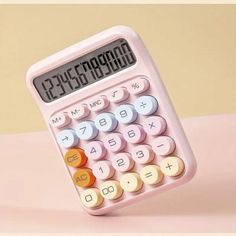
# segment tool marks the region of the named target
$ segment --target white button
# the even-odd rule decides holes
[[[125,190],[123,191],[131,192],[135,192],[141,189],[143,185],[143,183],[140,177],[137,173],[128,173],[121,176],[120,183],[121,187]]]
[[[50,125],[56,128],[61,128],[67,125],[71,122],[71,120],[66,113],[62,113],[54,115],[50,118]]]
[[[115,111],[115,116],[118,121],[118,122],[126,124],[131,123],[137,119],[137,113],[133,105],[127,104],[123,105],[122,105],[118,107]]]
[[[75,128],[76,133],[79,138],[83,140],[90,140],[96,137],[98,133],[98,131],[95,125],[94,126],[94,122],[90,121],[86,121],[79,123]]]
[[[100,185],[100,191],[102,196],[107,199],[111,200],[119,198],[123,193],[123,191],[121,187],[119,182],[114,180],[110,180],[105,182]]]
[[[118,123],[115,117],[112,113],[104,113],[97,115],[95,119],[95,126],[96,126],[98,130],[105,132],[113,131],[117,126]]]
[[[150,115],[154,113],[157,109],[158,107],[158,103],[156,99],[154,97],[150,96],[142,96],[137,99],[134,104],[136,110],[139,114],[146,115]]]
[[[118,103],[125,100],[129,97],[129,94],[126,88],[115,88],[117,89],[112,89],[112,90],[108,92],[108,98],[110,102]]]
[[[162,160],[160,166],[161,170],[165,175],[170,176],[177,176],[181,174],[183,172],[184,168],[184,162],[179,158],[175,156],[170,156],[172,157],[167,157]]]
[[[150,165],[146,166],[140,170],[140,176],[143,182],[147,184],[154,185],[152,184],[157,184],[161,182],[164,176],[160,169],[160,167],[156,165]]]
[[[84,206],[89,207],[87,208],[92,208],[97,207],[101,205],[103,201],[103,199],[102,195],[101,195],[99,190],[96,188],[90,188],[92,189],[88,189],[84,191],[80,194],[80,198]]]
[[[127,87],[128,91],[132,94],[139,94],[145,91],[149,88],[149,81],[143,78],[139,78],[137,79],[133,79],[133,80],[128,82]]]
[[[134,162],[129,153],[120,153],[112,157],[112,165],[117,171],[124,172],[131,170],[134,166],[135,163]]]
[[[87,117],[89,115],[90,111],[86,105],[84,104],[80,104],[82,105],[75,105],[69,108],[68,110],[68,114],[71,119],[81,119]]]
[[[88,106],[91,111],[100,111],[106,108],[107,106],[108,108],[109,102],[106,97],[107,96],[98,96],[96,97],[95,97],[88,101]]]
[[[56,135],[57,141],[60,146],[64,148],[69,148],[77,145],[79,140],[77,136],[76,135],[75,131],[71,129],[67,129],[62,131],[61,131]]]
[[[165,156],[171,154],[175,149],[175,143],[173,139],[171,137],[167,136],[159,136],[153,140],[151,144],[152,148],[157,155]]]

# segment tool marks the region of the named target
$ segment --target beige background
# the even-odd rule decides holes
[[[57,51],[62,49],[104,29],[117,24],[131,25],[142,37],[153,57],[157,65],[175,106],[178,114],[182,117],[236,112],[236,45],[236,6],[212,6],[156,5],[70,5],[52,6],[48,5],[34,6],[5,6],[1,5],[0,10],[0,104],[1,109],[0,118],[0,133],[6,133],[21,132],[41,130],[46,128],[38,109],[25,86],[25,74],[28,67],[35,62]]]

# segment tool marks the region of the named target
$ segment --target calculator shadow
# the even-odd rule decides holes
[[[229,179],[225,178],[220,180],[212,178],[201,182],[199,176],[196,175],[194,180],[187,184],[157,195],[153,196],[153,197],[140,202],[140,203],[123,209],[119,211],[122,216],[137,216],[135,217],[143,216],[183,215],[226,215],[236,214],[236,205],[235,201],[236,191],[236,183]]]

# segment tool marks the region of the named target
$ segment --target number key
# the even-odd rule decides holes
[[[120,133],[113,133],[109,134],[105,137],[103,141],[104,141],[104,146],[109,150],[112,152],[116,152],[120,151],[124,149],[126,145],[126,142]]]
[[[92,208],[100,206],[103,202],[103,198],[100,193],[100,191],[96,188],[91,188],[89,189],[88,189],[84,191],[80,194],[80,198],[84,206],[89,207],[87,208]]]
[[[114,175],[115,171],[110,162],[108,161],[100,161],[96,163],[92,166],[93,175],[94,174],[96,178],[104,180],[104,179],[108,179],[112,177]]]
[[[155,155],[153,151],[149,145],[139,145],[135,147],[132,150],[131,155],[135,162],[142,164],[145,164],[150,162],[154,159]]]
[[[123,130],[123,134],[124,138],[127,142],[134,143],[139,143],[143,141],[145,139],[146,135],[146,134],[143,129],[141,125],[133,124],[128,126]]]
[[[99,160],[103,158],[106,154],[106,150],[103,144],[103,142],[99,141],[92,141],[87,144],[86,143],[85,149],[85,153],[87,157],[92,159],[95,160]]]
[[[85,121],[80,123],[75,127],[75,130],[78,137],[82,140],[90,140],[96,137],[98,133],[98,131],[94,124],[94,122],[90,121]]]
[[[102,196],[107,199],[112,200],[119,198],[123,193],[123,189],[121,187],[119,182],[114,180],[110,180],[105,182],[100,185],[100,191]]]
[[[134,122],[137,118],[137,113],[133,105],[127,104],[123,105],[122,105],[118,107],[115,111],[115,116],[118,121],[118,122],[122,123],[127,124]]]
[[[117,126],[118,123],[115,117],[112,113],[104,113],[97,115],[95,121],[95,126],[96,126],[98,130],[105,132],[113,131]]]
[[[132,159],[130,154],[128,153],[120,153],[116,155],[112,158],[112,165],[117,171],[124,172],[128,171],[132,169],[135,163],[134,162]]]

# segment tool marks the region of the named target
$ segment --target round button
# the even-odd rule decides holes
[[[103,198],[100,193],[100,191],[96,188],[91,188],[84,191],[80,194],[80,197],[81,201],[85,207],[90,208],[92,208],[100,206],[103,202]]]
[[[97,96],[93,98],[88,101],[88,106],[91,111],[97,112],[102,110],[109,106],[109,102],[107,98],[105,98],[107,97],[103,95],[101,96]]]
[[[157,155],[165,156],[171,154],[175,149],[175,143],[173,139],[171,137],[167,136],[159,136],[153,140],[151,144],[152,148]]]
[[[129,94],[126,88],[124,88],[120,87],[122,88],[118,88],[112,89],[112,90],[108,92],[108,98],[110,102],[118,103],[125,100],[129,97]]]
[[[127,104],[123,104],[125,105],[122,105],[117,108],[116,109],[114,113],[117,120],[121,123],[128,124],[133,122],[137,119],[137,115],[138,115],[133,105]]]
[[[75,130],[78,137],[82,140],[90,140],[94,138],[98,135],[98,131],[94,124],[94,122],[90,121],[86,121],[82,122],[77,125],[76,124]]]
[[[112,161],[112,165],[117,171],[121,172],[125,172],[128,171],[133,168],[134,164],[135,164],[131,157],[132,156],[128,153],[119,153],[117,154],[113,157],[112,158],[111,163]]]
[[[98,179],[102,179],[102,180],[111,178],[114,175],[115,171],[114,169],[109,161],[100,161],[96,163],[92,166],[92,171],[96,178]]]
[[[77,149],[71,149],[66,152],[64,159],[67,165],[73,167],[80,167],[86,164],[87,160],[87,158],[83,150],[79,148],[75,148]]]
[[[123,133],[124,138],[127,142],[132,143],[139,143],[143,141],[145,139],[146,135],[146,134],[143,129],[141,125],[133,124],[131,125],[130,125],[124,128]]]
[[[137,173],[126,173],[128,174],[124,174],[121,178],[120,180],[120,184],[122,188],[123,189],[125,190],[123,191],[131,192],[135,192],[141,189],[143,185],[143,183],[140,177]]]
[[[163,173],[161,171],[159,166],[155,165],[148,165],[141,169],[140,174],[140,176],[143,182],[150,185],[157,184],[161,182],[163,178]]]
[[[78,120],[86,117],[90,114],[90,110],[88,108],[86,104],[82,104],[80,105],[75,105],[69,108],[68,110],[68,114],[71,119],[77,119],[75,120],[79,119]]]
[[[69,124],[70,124],[71,120],[67,114],[67,113],[64,112],[59,114],[54,115],[51,117],[49,122],[51,126],[55,127],[56,128],[61,128]]]
[[[134,79],[128,82],[127,87],[128,91],[132,94],[139,94],[145,91],[149,88],[149,81],[147,79],[141,78],[136,78],[138,79]]]
[[[141,164],[145,164],[150,162],[154,159],[155,155],[153,151],[149,145],[139,145],[135,147],[134,147],[131,152],[131,155],[134,161]]]
[[[97,115],[95,119],[95,125],[97,129],[104,132],[108,132],[112,131],[116,128],[118,123],[115,117],[112,113],[104,113]]]
[[[102,196],[107,199],[112,200],[117,199],[121,197],[123,193],[123,189],[121,187],[119,182],[114,180],[110,180],[105,182],[100,185],[100,191]]]
[[[79,141],[78,137],[76,135],[75,131],[71,129],[67,129],[62,131],[61,131],[57,133],[56,138],[59,145],[64,148],[69,148],[77,145]]]
[[[165,133],[166,127],[166,123],[165,119],[159,116],[152,116],[147,118],[146,118],[143,123],[143,127],[145,131],[147,134],[155,136],[156,135],[161,135],[164,131]]]
[[[158,103],[156,99],[152,96],[141,96],[136,100],[134,104],[135,108],[135,109],[139,114],[144,115],[150,115],[152,114],[156,111],[158,107]]]
[[[172,176],[177,176],[181,174],[183,172],[184,168],[184,162],[179,158],[175,156],[170,156],[172,157],[167,157],[162,160],[160,165],[161,171],[165,174],[163,175]]]
[[[126,145],[126,142],[123,137],[120,133],[113,133],[109,134],[105,137],[103,141],[104,141],[104,145],[106,148],[107,149],[112,152],[116,152],[120,151],[124,149]]]
[[[92,159],[95,160],[99,160],[103,158],[106,154],[106,150],[102,142],[100,141],[93,141],[89,142],[89,143],[85,145],[85,153],[87,157]]]
[[[88,168],[82,168],[78,170],[77,170],[73,176],[73,178],[74,184],[80,187],[84,187],[83,188],[92,186],[94,183],[96,179],[92,172],[92,170]]]

